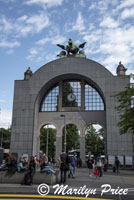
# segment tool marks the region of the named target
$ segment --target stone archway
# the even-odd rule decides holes
[[[56,146],[56,131],[57,133],[56,127],[52,124],[45,124],[40,130],[40,154],[46,154],[47,158],[48,156],[48,161],[50,161],[54,160],[55,156]]]
[[[79,150],[80,152],[80,131],[77,126],[78,125],[76,125],[72,123],[68,123],[67,125],[66,123],[66,128],[64,125],[62,132],[62,149],[65,149],[66,146],[66,152],[68,152],[72,150]],[[66,140],[66,144],[65,142]]]
[[[100,124],[91,123],[86,127],[85,134],[85,143],[86,155],[91,154],[91,155],[95,155],[96,156],[100,154],[102,155],[106,155],[105,149],[104,145],[105,147],[104,137],[105,139],[104,135],[105,131],[103,127],[104,126],[98,125]]]
[[[38,149],[39,131],[42,124],[46,124],[50,122],[55,125],[57,130],[56,141],[57,148],[56,149],[56,156],[58,157],[61,151],[62,145],[61,139],[63,122],[61,119],[60,115],[66,115],[66,123],[72,123],[79,124],[81,131],[80,139],[81,143],[81,149],[83,160],[85,156],[85,137],[84,132],[87,124],[96,122],[104,125],[106,134],[107,132],[106,143],[106,151],[108,155],[116,155],[120,154],[120,149],[125,149],[125,154],[130,156],[132,152],[131,145],[131,138],[119,135],[119,128],[117,127],[118,113],[114,109],[117,104],[111,96],[120,91],[123,90],[129,81],[127,77],[114,76],[104,67],[98,63],[88,59],[82,58],[66,57],[68,58],[59,59],[51,62],[43,66],[39,69],[31,76],[26,80],[20,80],[15,82],[15,90],[13,112],[11,144],[11,152],[17,152],[19,156],[26,152],[32,155],[38,155]],[[58,97],[58,109],[53,111],[45,110],[41,110],[41,105],[43,105],[43,100],[54,86],[57,84],[59,85],[59,97],[62,97],[62,83],[69,80],[69,82],[74,81],[81,81],[81,92],[74,92],[78,105],[74,104],[71,108],[63,107],[63,99]],[[92,98],[93,96],[92,106],[90,106],[90,95],[85,96],[86,87],[88,87],[88,92],[91,88]],[[104,102],[104,109],[100,109],[102,106],[100,99]],[[72,88],[76,85],[71,83],[70,83]],[[79,104],[79,98],[81,98],[81,104]],[[100,100],[93,101],[98,98]],[[120,145],[116,144],[120,141]],[[85,104],[86,100],[87,97],[87,104]],[[87,86],[84,86],[86,82]],[[99,98],[96,96],[99,94]]]

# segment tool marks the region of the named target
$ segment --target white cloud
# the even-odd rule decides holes
[[[117,22],[113,19],[110,17],[105,17],[101,23],[100,22],[100,27],[114,28],[118,27],[118,22]]]
[[[36,15],[32,16],[27,19],[26,24],[32,25],[32,29],[37,32],[39,32],[49,25],[49,20],[47,16],[43,14],[39,14],[41,15]]]
[[[84,29],[85,30],[84,22],[84,18],[82,16],[81,12],[78,12],[78,16],[77,17],[76,22],[72,22],[65,24],[65,32],[77,31],[81,33]]]
[[[80,4],[79,2],[80,6],[85,7],[86,5],[85,6],[85,1],[84,0],[80,0]]]
[[[81,31],[85,29],[84,22],[84,18],[82,16],[81,12],[79,12],[75,23],[72,27],[72,30],[75,31]]]
[[[87,43],[85,47],[85,51],[90,57],[90,59],[92,55],[97,57],[97,60],[106,67],[114,74],[116,73],[116,68],[120,60],[124,64],[127,69],[127,65],[129,65],[134,62],[134,56],[133,58],[134,52],[134,36],[133,38],[134,32],[134,27],[130,24],[121,27],[121,25],[120,20],[116,21],[109,16],[108,16],[104,18],[104,19],[100,24],[100,29],[92,30],[85,32],[85,35],[83,31],[83,38]],[[129,73],[131,69],[128,69],[127,73]]]
[[[3,128],[8,128],[11,124],[12,112],[9,110],[2,110],[0,114],[0,127]]]
[[[66,40],[66,38],[65,37],[58,34],[58,35],[50,37],[46,37],[36,42],[37,45],[43,45],[48,42],[50,42],[50,43],[55,45],[56,44],[60,43],[61,44],[65,42]]]
[[[0,28],[1,32],[3,32],[7,33],[13,30],[13,25],[10,21],[10,20],[5,19],[7,18],[2,17],[0,21]]]
[[[32,61],[39,53],[40,55],[40,50],[41,52],[40,47],[36,47],[38,48],[34,47],[30,49],[29,52],[29,56],[28,54],[27,59]]]
[[[22,22],[26,21],[27,17],[28,19],[27,15],[24,15],[20,17],[17,19],[17,21]]]
[[[89,11],[93,9],[98,10],[99,10],[99,11],[102,15],[107,9],[109,12],[109,8],[118,4],[118,0],[111,0],[113,1],[109,0],[104,0],[106,1],[102,0],[98,0],[100,1],[89,1],[93,3],[90,3],[90,6],[88,8]]]
[[[12,48],[20,46],[20,43],[18,41],[14,41],[10,42],[4,40],[0,42],[0,47],[5,47]]]
[[[10,39],[12,38],[16,38],[25,37],[29,34],[36,34],[40,32],[50,24],[49,18],[43,13],[39,13],[41,14],[30,16],[24,15],[15,20],[13,20],[7,19],[3,17],[0,21],[0,29],[2,38],[0,42],[0,47],[3,48],[10,48],[7,52],[7,54],[11,55],[14,51],[13,50],[14,47],[19,47],[21,43],[16,40]],[[7,38],[11,38],[9,39],[7,41]]]
[[[134,0],[123,0],[125,1],[121,1],[120,5],[115,9],[119,10],[127,7],[131,7],[134,6]]]
[[[58,6],[62,4],[63,0],[29,0],[25,3],[28,5],[37,4],[44,6],[52,7],[53,6]]]
[[[105,0],[101,0],[99,1],[98,2],[98,9],[103,10],[107,10],[109,5],[111,2],[111,0],[107,0],[103,1]]]
[[[28,36],[26,35],[30,33],[33,34],[38,33],[42,31],[42,30],[50,25],[50,22],[48,16],[44,13],[42,11],[42,13],[34,15],[29,16],[25,15],[18,18],[19,19],[13,20],[7,19],[3,17],[1,21],[0,22],[0,29],[3,34],[8,34],[12,33],[12,35],[19,37],[24,36]]]
[[[34,48],[31,48],[30,50],[30,54],[33,55],[37,55],[38,54],[38,50]]]
[[[49,61],[56,58],[57,53],[58,54],[57,52],[52,54],[47,53],[45,54],[46,51],[45,46],[46,43],[49,43],[49,45],[55,45],[59,43],[62,44],[66,41],[66,38],[58,34],[54,36],[52,35],[51,37],[47,37],[40,40],[35,43],[37,46],[34,47],[29,50],[29,56],[28,54],[27,59],[32,61],[34,60],[40,62],[44,61],[45,58],[48,62]]]
[[[48,42],[49,42],[50,38],[46,37],[46,38],[41,39],[36,42],[37,45],[43,45]]]
[[[88,10],[91,10],[96,8],[96,2],[93,3],[89,6]]]
[[[55,45],[59,43],[61,44],[65,42],[66,41],[66,37],[58,35],[53,38],[51,38],[51,43]]]
[[[18,19],[15,25],[14,25],[17,32],[17,35],[20,36],[28,36],[26,35],[30,33],[33,34],[38,33],[42,31],[42,30],[50,25],[50,22],[48,16],[47,16],[43,13],[41,13],[37,15],[29,16],[29,17],[25,15],[19,18]]]
[[[121,14],[121,18],[124,19],[134,17],[134,8],[130,8],[132,9],[125,9]]]
[[[47,61],[48,62],[49,62],[56,59],[57,52],[56,52],[52,54],[47,54],[45,57],[45,58]]]

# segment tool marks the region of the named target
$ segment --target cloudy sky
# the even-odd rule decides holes
[[[66,45],[69,38],[72,38],[77,45],[85,41],[87,42],[85,49],[87,57],[98,62],[107,68],[115,75],[117,65],[121,60],[127,69],[127,74],[134,73],[134,0],[64,0],[0,0],[0,110],[1,108],[0,117],[0,127],[4,127],[6,128],[11,124],[12,108],[13,100],[14,80],[24,79],[24,73],[29,66],[30,66],[33,72],[34,72],[44,64],[57,58],[56,56],[61,50],[55,45],[58,43]]]

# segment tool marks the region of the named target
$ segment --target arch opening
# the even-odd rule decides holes
[[[105,132],[104,128],[100,124],[96,124],[92,123],[93,124],[88,125],[85,131],[85,143],[86,155],[90,154],[91,155],[98,156],[99,154],[104,155],[105,153],[105,143],[104,138]]]
[[[56,148],[56,131],[57,133],[56,127],[52,124],[47,124],[43,126],[42,127],[40,130],[40,156],[41,158],[44,154],[48,157],[48,161],[54,161]]]
[[[49,112],[58,111],[71,111],[72,109],[76,111],[80,111],[82,110],[86,111],[101,110],[101,111],[105,110],[105,102],[103,96],[99,90],[94,86],[86,81],[82,80],[74,79],[70,80],[64,80],[59,82],[55,85],[53,86],[47,91],[42,99],[40,107],[40,112],[44,112],[49,111]]]
[[[80,131],[76,125],[71,123],[63,127],[62,132],[62,149],[64,149],[64,151],[66,147],[66,150],[70,155],[71,153],[72,152],[77,152],[75,151],[79,152],[80,150]]]

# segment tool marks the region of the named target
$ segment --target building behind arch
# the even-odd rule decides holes
[[[100,124],[104,129],[105,135],[104,133],[105,153],[107,155],[132,155],[132,140],[130,135],[120,135],[117,123],[119,120],[119,115],[115,109],[117,103],[116,99],[111,96],[123,90],[129,82],[129,78],[125,74],[126,69],[124,67],[121,63],[118,65],[117,72],[117,76],[115,76],[103,66],[96,62],[85,58],[68,57],[66,58],[58,59],[48,63],[41,67],[34,73],[31,72],[30,67],[25,73],[24,80],[16,80],[15,83],[13,110],[12,123],[11,146],[11,152],[18,153],[19,158],[22,154],[27,153],[30,155],[39,155],[40,137],[40,129],[46,124],[54,124],[57,130],[56,141],[56,159],[62,151],[62,130],[64,126],[64,121],[61,115],[65,115],[67,124],[71,123],[76,124],[80,131],[80,155],[83,161],[85,160],[85,131],[88,125],[92,123]],[[69,90],[70,96],[65,94],[65,90]],[[66,88],[69,84],[72,85],[70,89]],[[71,92],[72,89],[76,92]],[[72,93],[76,94],[73,97]],[[70,98],[76,98],[74,100]]]

